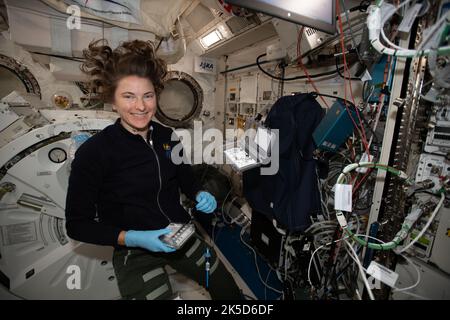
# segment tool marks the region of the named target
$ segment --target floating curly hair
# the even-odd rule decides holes
[[[99,94],[104,102],[112,103],[114,99],[114,95],[118,82],[124,77],[132,75],[149,79],[152,83],[155,89],[156,94],[159,95],[164,87],[163,84],[163,79],[167,73],[167,64],[161,59],[156,57],[153,44],[149,41],[134,40],[122,43],[120,46],[113,50],[108,46],[106,39],[100,39],[89,44],[88,49],[83,50],[83,56],[85,60],[80,69],[90,77],[90,86],[91,92]]]

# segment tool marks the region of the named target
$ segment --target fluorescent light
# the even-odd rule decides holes
[[[222,40],[222,34],[216,29],[214,30],[206,35],[207,36],[202,37],[200,41],[203,47],[206,48],[207,48],[221,40]]]

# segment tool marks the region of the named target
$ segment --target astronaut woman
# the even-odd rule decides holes
[[[216,200],[209,192],[202,191],[188,164],[175,165],[171,159],[171,151],[179,141],[171,141],[172,130],[151,120],[157,108],[157,99],[163,88],[162,81],[166,73],[166,65],[164,61],[156,57],[152,43],[137,40],[126,42],[113,50],[102,40],[90,44],[83,53],[85,61],[81,69],[90,77],[92,89],[101,94],[104,102],[110,103],[120,116],[118,120],[83,143],[76,152],[72,165],[66,202],[66,227],[69,238],[93,244],[114,246],[113,264],[121,296],[125,299],[170,299],[174,295],[164,266],[169,265],[208,289],[213,299],[239,299],[241,294],[231,275],[220,261],[215,252],[211,250],[209,277],[207,281],[205,269],[207,244],[197,232],[184,246],[176,250],[161,241],[159,237],[169,232],[166,227],[170,222],[183,223],[189,222],[191,218],[180,204],[180,190],[189,198],[197,201],[196,210],[208,214],[216,209]]]

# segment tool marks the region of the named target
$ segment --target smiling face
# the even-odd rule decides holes
[[[129,131],[134,134],[141,134],[145,139],[148,129],[149,123],[156,111],[157,103],[155,90],[153,84],[149,79],[131,75],[133,76],[126,76],[119,80],[114,95],[114,109],[119,113],[121,120],[121,124]]]

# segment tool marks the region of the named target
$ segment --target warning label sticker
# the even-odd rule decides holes
[[[19,244],[28,242],[32,242],[37,240],[37,233],[36,226],[34,222],[28,222],[26,223],[22,223],[10,225],[2,226],[1,232],[2,236],[2,241],[5,246]]]

